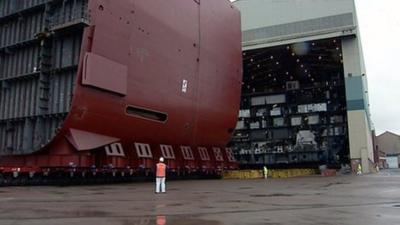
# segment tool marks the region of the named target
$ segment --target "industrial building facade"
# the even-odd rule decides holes
[[[327,0],[237,0],[234,5],[242,12],[243,75],[241,108],[237,125],[231,144],[241,165],[301,165],[320,164],[339,165],[351,163],[353,169],[361,162],[364,172],[368,172],[374,160],[368,95],[366,75],[354,1],[350,0],[331,1]]]
[[[374,142],[376,151],[379,152],[379,162],[381,163],[378,165],[382,168],[399,168],[400,156],[400,135],[396,134],[392,132],[387,131],[375,137]]]

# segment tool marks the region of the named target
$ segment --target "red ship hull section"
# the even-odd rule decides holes
[[[170,145],[175,151],[175,160],[166,160],[171,168],[188,167],[205,167],[212,168],[232,166],[236,163],[228,163],[224,148],[235,128],[239,106],[242,68],[240,18],[239,12],[224,0],[183,1],[179,0],[159,1],[154,0],[112,1],[98,0],[89,2],[91,21],[84,33],[78,74],[71,109],[60,131],[54,139],[37,154],[23,157],[2,157],[3,165],[50,167],[67,166],[70,161],[81,167],[87,167],[93,164],[105,165],[110,163],[118,167],[153,167],[153,160],[162,155],[160,144]],[[125,156],[106,156],[103,147],[116,142],[121,143]],[[152,153],[151,157],[139,157],[134,143],[149,144]],[[180,150],[180,146],[190,146],[196,160],[185,161]],[[201,161],[196,147],[206,147],[210,155],[210,161]],[[211,147],[220,147],[225,161],[219,162],[214,155]],[[74,130],[82,131],[93,134],[94,139],[81,134],[73,134]]]

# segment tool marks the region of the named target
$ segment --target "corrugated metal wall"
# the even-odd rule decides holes
[[[17,20],[13,20],[6,22],[1,26],[0,31],[0,46],[3,47],[10,46],[25,41],[34,40],[34,35],[39,32],[43,29],[43,14],[39,13],[37,14],[30,15],[21,18]]]
[[[64,0],[60,1],[38,0],[0,0],[0,155],[19,154],[28,154],[36,151],[51,140],[61,125],[69,110],[74,88],[77,68],[79,60],[83,28],[87,22],[87,0]]]
[[[343,29],[347,29],[351,26],[354,26],[353,13],[347,13],[338,15],[330,16],[314,19],[296,22],[265,27],[254,29],[247,30],[243,31],[243,42],[248,42],[252,41],[269,39],[274,38],[286,36],[304,35],[308,33],[320,32],[328,30]]]
[[[0,17],[3,17],[8,15],[19,11],[37,6],[50,1],[48,0],[1,0],[0,3]]]
[[[63,1],[62,6],[55,9],[54,15],[52,19],[51,26],[55,26],[64,24],[69,22],[78,20],[85,19],[88,17],[87,6],[87,0],[72,0],[68,1]]]

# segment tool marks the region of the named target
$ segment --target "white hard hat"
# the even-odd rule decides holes
[[[160,157],[159,160],[160,162],[164,162],[164,158],[162,157]]]

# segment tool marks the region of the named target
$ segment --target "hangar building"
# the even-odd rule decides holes
[[[373,125],[370,118],[367,81],[354,0],[238,0],[234,4],[241,11],[242,17],[243,76],[241,108],[237,125],[231,144],[241,164],[251,166],[269,165],[274,166],[294,166],[328,164],[337,166],[348,164],[355,168],[360,162],[367,173],[374,160],[372,137]]]

